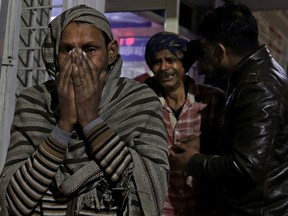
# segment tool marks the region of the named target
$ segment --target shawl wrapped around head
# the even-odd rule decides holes
[[[128,199],[125,212],[130,215],[137,215],[141,214],[149,216],[160,214],[167,191],[167,181],[169,166],[165,129],[162,118],[162,108],[158,98],[150,88],[145,85],[126,78],[120,78],[122,61],[120,56],[110,68],[102,94],[99,113],[105,124],[115,133],[115,138],[110,142],[114,142],[117,137],[129,151],[133,162],[125,171],[116,187],[120,187],[125,189]],[[33,159],[39,149],[47,140],[55,127],[59,116],[56,86],[54,79],[39,85],[25,89],[18,97],[11,132],[11,137],[5,165],[1,175],[0,196],[1,215],[8,215],[6,196],[7,187],[13,175]],[[64,160],[55,172],[54,179],[47,191],[60,193],[61,198],[72,195],[78,197],[78,210],[82,208],[85,202],[89,207],[89,200],[103,203],[103,188],[107,188],[104,192],[111,190],[111,182],[107,179],[98,164],[86,151],[87,141],[84,137],[82,132],[75,128],[70,139]],[[66,11],[50,23],[48,32],[42,47],[43,58],[49,74],[54,77],[57,72],[56,63],[59,43],[63,29],[70,22],[76,20],[91,23],[106,33],[109,39],[113,39],[109,23],[101,13],[94,9],[80,5]],[[47,194],[39,202],[37,208],[41,205]],[[48,206],[51,201],[48,196]]]
[[[177,34],[170,32],[159,32],[152,36],[148,41],[146,45],[145,54],[145,58],[146,62],[150,69],[151,71],[154,61],[155,53],[161,50],[165,49],[169,51],[174,55],[181,61],[187,73],[189,69],[195,61],[186,57],[188,41],[186,39],[182,38]]]
[[[58,67],[57,62],[58,50],[62,32],[66,26],[70,23],[74,21],[89,23],[93,25],[98,29],[102,30],[111,41],[113,37],[110,24],[107,18],[100,12],[96,10],[85,5],[79,5],[65,11],[61,14],[53,19],[48,26],[48,33],[46,36],[42,45],[42,55],[44,63],[48,72],[50,76],[55,77]]]

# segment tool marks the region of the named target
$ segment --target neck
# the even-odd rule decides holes
[[[172,90],[166,90],[165,93],[165,100],[169,107],[170,107],[175,110],[177,110],[181,107],[182,107],[186,98],[185,89],[184,85],[176,89]]]

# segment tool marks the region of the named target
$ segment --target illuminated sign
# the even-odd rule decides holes
[[[118,40],[120,47],[120,53],[122,57],[123,61],[145,61],[144,54],[145,56],[145,50],[146,44],[149,39],[148,37],[146,38],[138,38],[133,37],[129,38],[119,38]]]

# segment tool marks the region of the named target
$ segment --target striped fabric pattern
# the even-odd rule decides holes
[[[59,115],[56,86],[54,80],[25,89],[18,98],[11,130],[11,137],[5,165],[0,178],[0,198],[1,216],[9,215],[8,209],[15,215],[75,215],[102,215],[115,215],[115,211],[123,211],[123,215],[160,215],[167,192],[167,182],[169,166],[165,129],[162,118],[161,104],[154,92],[145,85],[126,78],[120,78],[122,62],[121,57],[111,66],[102,95],[99,111],[101,118],[96,120],[89,130],[76,127],[74,131],[70,134],[60,130],[56,125]],[[57,57],[61,34],[66,25],[72,21],[88,22],[104,32],[109,39],[113,38],[110,25],[106,17],[100,12],[83,4],[67,10],[57,17],[49,24],[48,31],[42,46],[43,60],[50,76],[55,78],[57,71]]]
[[[11,138],[5,166],[1,175],[0,196],[2,215],[8,215],[8,204],[11,211],[16,215],[26,215],[32,213],[32,215],[71,215],[66,212],[78,210],[78,215],[96,215],[97,211],[103,212],[109,203],[105,199],[108,192],[120,190],[125,194],[117,200],[121,207],[126,197],[128,205],[124,206],[124,215],[160,215],[167,191],[167,179],[169,167],[165,129],[163,124],[161,103],[153,91],[145,85],[126,78],[117,78],[121,65],[121,60],[119,59],[110,73],[103,91],[100,107],[100,114],[103,121],[97,124],[85,134],[76,128],[71,135],[63,132],[55,126],[59,116],[57,106],[56,87],[53,79],[41,85],[28,88],[22,92],[18,99],[11,131]],[[112,216],[116,212],[108,209]],[[97,200],[95,196],[101,196]],[[71,199],[75,196],[79,199]],[[103,192],[103,187],[107,188]]]

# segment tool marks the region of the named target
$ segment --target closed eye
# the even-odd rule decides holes
[[[88,47],[82,50],[88,54],[94,54],[97,50],[97,48],[95,47]]]
[[[172,57],[174,58],[167,58],[166,61],[171,64],[179,60],[180,59],[176,58]]]
[[[63,53],[68,53],[74,48],[71,46],[65,46],[67,45],[63,46],[60,45],[59,48],[59,54],[60,52]]]
[[[180,59],[173,57],[170,58],[165,58],[164,60],[160,59],[155,59],[153,63],[154,65],[158,64],[157,65],[164,63],[162,62],[168,62],[166,63],[172,64]]]

